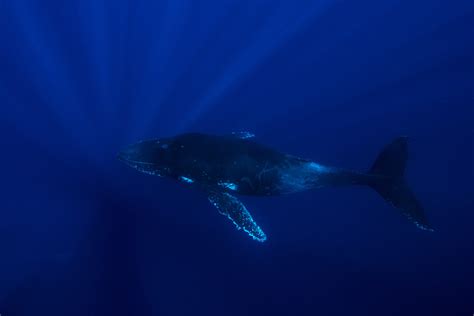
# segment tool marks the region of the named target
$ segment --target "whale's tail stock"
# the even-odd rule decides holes
[[[404,178],[404,173],[408,155],[408,146],[407,137],[399,137],[386,146],[381,152],[370,169],[369,174],[374,175],[376,180],[370,183],[369,186],[379,193],[385,200],[391,204],[412,221],[419,228],[424,230],[433,231],[433,230],[426,217],[422,206],[408,186]]]

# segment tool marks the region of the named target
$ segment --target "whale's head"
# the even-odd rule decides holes
[[[173,160],[172,143],[172,139],[154,139],[152,140],[145,140],[128,146],[118,153],[117,158],[129,166],[141,172],[148,174],[159,176],[168,176],[171,172],[171,164]]]

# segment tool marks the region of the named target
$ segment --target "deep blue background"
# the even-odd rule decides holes
[[[4,0],[0,2],[0,195],[0,312],[2,316],[25,315],[470,315],[474,312],[474,148],[474,65],[474,2],[468,1],[406,0],[317,1],[221,0],[114,1]],[[190,130],[222,134],[244,130],[253,131],[260,142],[328,165],[367,170],[381,148],[397,135],[409,135],[411,155],[407,175],[437,232],[429,233],[418,230],[366,187],[325,189],[276,198],[243,198],[270,240],[262,245],[251,240],[215,211],[204,196],[170,181],[141,175],[115,161],[115,153],[124,146],[139,139],[167,136]]]

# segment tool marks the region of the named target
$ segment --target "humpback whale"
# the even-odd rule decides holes
[[[254,141],[254,135],[246,131],[225,136],[219,136],[200,133],[188,133],[166,138],[142,141],[127,147],[118,153],[118,159],[138,171],[151,175],[171,178],[191,187],[198,188],[206,194],[212,205],[235,224],[237,228],[243,230],[255,240],[261,242],[267,239],[264,232],[255,221],[246,207],[236,196],[240,195],[263,196],[271,196],[287,194],[320,187],[350,185],[364,185],[372,188],[410,220],[420,229],[431,231],[433,230],[425,216],[423,208],[404,180],[404,173],[408,154],[407,137],[396,138],[382,150],[370,169],[366,172],[360,172],[323,165],[310,160],[283,153]]]

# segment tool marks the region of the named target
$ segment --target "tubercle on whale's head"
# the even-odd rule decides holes
[[[168,139],[153,139],[139,142],[128,146],[119,152],[117,155],[118,160],[139,171],[148,174],[160,176],[167,176],[170,172],[173,153],[172,152],[172,140]]]

